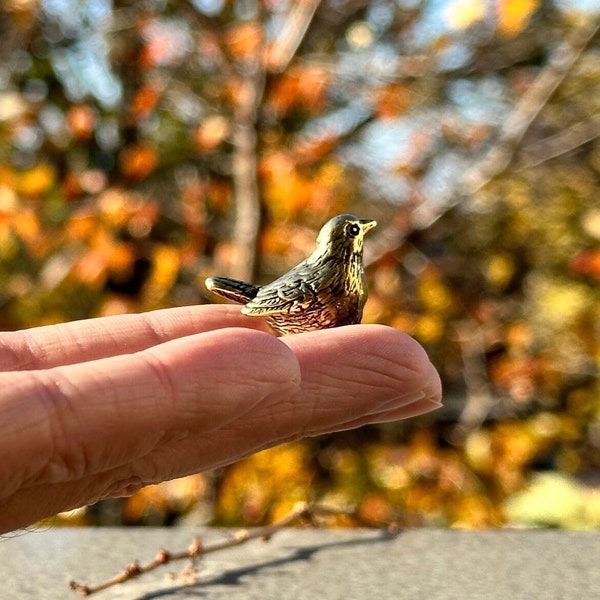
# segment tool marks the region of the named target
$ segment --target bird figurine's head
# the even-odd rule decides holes
[[[371,229],[377,225],[377,221],[370,219],[360,219],[352,215],[346,214],[342,214],[330,219],[321,229],[317,238],[317,248],[316,253],[321,254],[328,251],[344,253],[348,252],[353,253],[361,253],[363,248],[364,235]]]

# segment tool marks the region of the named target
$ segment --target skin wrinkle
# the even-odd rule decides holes
[[[21,336],[25,343],[25,347],[28,353],[27,362],[25,365],[20,365],[18,369],[39,369],[41,364],[45,361],[48,354],[48,350],[44,345],[40,344],[30,330],[23,330],[16,333]]]
[[[330,386],[332,390],[336,390],[338,393],[343,394],[348,398],[355,400],[364,400],[365,393],[364,384],[365,378],[360,376],[361,373],[368,373],[370,377],[375,370],[364,368],[358,372],[355,378],[353,370],[353,376],[340,380],[337,374],[328,376],[335,381],[335,385]],[[385,383],[379,381],[369,383],[368,395],[375,398],[387,395],[395,387]],[[355,387],[356,391],[350,396],[347,391],[349,387]],[[387,378],[397,382],[398,380],[391,377]],[[321,388],[320,384],[318,387]]]
[[[369,416],[363,416],[356,419],[328,421],[312,427],[304,426],[300,430],[297,425],[297,421],[292,418],[288,419],[288,428],[277,436],[265,442],[262,436],[246,448],[244,452],[238,456],[247,456],[266,448],[306,437],[312,437],[331,432],[333,429],[338,430],[350,429],[375,422],[395,420],[433,410],[440,405],[424,401],[417,401],[414,406],[410,405],[404,406],[395,411],[384,413],[376,418]],[[238,439],[247,431],[255,431],[254,423],[240,420],[223,426],[221,438],[226,439]],[[229,461],[217,461],[211,460],[211,465],[223,466]],[[305,407],[301,400],[297,405],[303,408],[298,412],[302,414]],[[256,416],[257,421],[263,423],[262,417]],[[207,453],[207,458],[213,455],[210,449]]]
[[[414,403],[422,400],[426,400],[426,393],[422,390],[418,390],[418,391],[411,393],[399,395],[377,406],[376,409],[365,414],[372,415],[383,414],[394,408],[408,406]]]
[[[139,491],[148,484],[139,479],[133,475],[131,479],[122,481],[117,481],[112,489],[108,491],[104,498],[116,497],[127,497],[131,496]]]
[[[23,344],[16,341],[19,337],[17,332],[9,332],[2,334],[7,340],[0,340],[0,372],[8,372],[22,368],[21,367],[21,357],[22,351],[20,348]]]
[[[420,346],[415,346],[411,342],[410,346],[412,359],[411,362],[401,364],[401,368],[413,374],[418,375],[427,370],[428,371],[432,366],[428,356],[424,349]],[[396,344],[390,340],[381,343],[377,353],[378,360],[389,362],[397,369],[399,365],[396,359],[403,353],[399,352]],[[389,327],[382,325],[370,325],[375,330],[389,331]],[[408,342],[408,336],[405,336]]]
[[[60,511],[73,509],[86,504],[90,504],[106,498],[119,496],[123,491],[123,495],[131,495],[135,490],[135,485],[139,489],[152,482],[145,482],[131,472],[130,464],[112,469],[63,484],[47,484],[31,486],[20,490],[7,501],[2,503],[2,510],[0,514],[0,530],[2,521],[15,521],[15,527],[20,527]],[[26,504],[31,512],[24,516],[21,508]],[[69,494],[70,489],[76,490],[77,494],[73,495]],[[57,490],[63,494],[54,494],[52,490]]]
[[[51,482],[67,481],[72,477],[78,478],[86,471],[87,461],[75,459],[78,453],[73,453],[70,445],[72,442],[73,426],[68,420],[76,420],[77,411],[72,402],[67,389],[77,392],[71,382],[58,371],[48,372],[31,371],[31,376],[39,381],[37,400],[39,408],[43,411],[43,416],[39,422],[47,424],[48,452],[42,456],[48,459],[47,463],[39,467],[37,473],[25,481],[25,485],[29,485],[36,480],[43,480]],[[75,392],[71,397],[77,397]]]
[[[12,337],[19,340],[17,344],[19,356],[15,365],[9,370],[29,370],[36,369],[40,361],[45,357],[46,353],[45,348],[38,344],[34,336],[27,330],[12,332]]]
[[[57,368],[46,371],[32,372],[32,376],[40,380],[45,400],[43,404],[48,417],[42,420],[52,427],[58,424],[60,428],[49,436],[54,441],[51,445],[49,451],[44,453],[44,456],[55,457],[55,462],[40,468],[40,472],[33,476],[27,485],[31,485],[34,480],[38,480],[42,477],[47,476],[49,482],[66,481],[72,477],[76,479],[80,476],[80,471],[91,473],[98,472],[84,461],[74,462],[70,465],[64,454],[58,447],[58,441],[64,439],[68,433],[71,437],[70,444],[74,443],[73,435],[74,430],[57,419],[57,415],[61,417],[65,414],[56,408],[70,406],[69,414],[73,414],[74,410],[70,404],[67,396],[61,386],[56,384],[58,379],[66,383],[61,374],[61,369]],[[149,448],[145,448],[144,455],[150,453],[164,435],[164,431],[151,431],[152,435],[156,435],[156,439]],[[71,447],[72,456],[85,457],[86,443],[75,448]],[[165,384],[164,379],[153,369],[161,386]],[[89,370],[88,375],[88,381],[92,381],[94,370]],[[148,367],[153,368],[152,361],[147,361]],[[173,398],[175,393],[172,389],[168,394]],[[157,423],[161,423],[163,419],[152,419]],[[146,436],[145,441],[151,441]],[[72,395],[76,398],[76,392]]]
[[[423,414],[439,408],[439,405],[428,404],[426,411],[420,403],[411,408],[411,404],[397,411],[375,415],[365,416],[336,425],[336,431],[341,431],[348,430],[367,425],[378,423],[393,422],[402,419],[410,418],[410,417]],[[328,432],[326,429],[318,429],[307,433],[307,437],[316,437]]]
[[[358,362],[353,365],[353,372],[358,375],[357,380],[359,381],[364,378],[375,370],[378,374],[377,385],[382,391],[386,389],[396,389],[399,382],[409,381],[415,378],[410,376],[416,374],[420,375],[425,369],[420,360],[418,365],[406,364],[400,364],[398,361],[398,352],[391,355],[380,353],[371,357],[357,356]],[[370,366],[365,368],[365,362],[371,358]],[[426,356],[427,361],[426,365],[429,366],[429,361]],[[369,368],[373,366],[373,360],[375,369]]]
[[[117,349],[114,356],[125,356],[165,342],[170,339],[159,332],[157,327],[152,324],[151,320],[146,316],[151,313],[144,313],[137,315],[117,315],[113,317],[113,329],[105,326],[99,330],[95,330],[93,334],[95,341],[101,339],[104,346],[108,340],[110,347]],[[140,348],[135,346],[131,349],[131,343],[126,326],[127,322],[132,320],[137,321],[136,326],[142,325],[143,329],[143,338],[146,343],[146,348]],[[89,340],[81,341],[78,336],[76,339],[76,345],[79,350],[79,356],[67,356],[65,360],[61,361],[61,364],[75,364],[89,359],[85,356]],[[72,323],[64,323],[64,330],[68,333]]]
[[[170,441],[148,456],[139,458],[132,467],[132,471],[147,483],[155,483],[164,479],[165,469],[161,463],[168,465],[172,461],[173,455],[181,451],[181,441]],[[275,420],[273,416],[265,417],[261,410],[265,410],[264,404],[273,408],[266,408],[272,415],[283,405],[277,399],[288,396],[288,390],[292,394],[297,388],[292,384],[291,389],[279,389],[272,392],[255,405],[251,415],[259,413],[258,419],[263,437],[270,439],[284,439],[289,436],[289,432],[278,432],[275,427],[267,428],[263,427],[266,422],[271,423]],[[187,439],[188,446],[198,445],[207,446],[206,440],[215,439],[214,447],[218,453],[222,453],[221,445],[232,436],[227,432],[233,427],[238,427],[243,431],[248,428],[253,431],[252,423],[248,423],[248,418],[244,415],[238,415],[234,421],[224,423],[211,431],[204,430],[195,434],[191,434]],[[296,401],[285,402],[295,410],[296,417],[290,420],[296,430],[300,417],[305,416]],[[205,448],[205,456],[213,455],[214,450]],[[173,472],[171,477],[178,477],[182,476],[180,472]],[[232,439],[243,439],[243,432]],[[208,436],[216,431],[221,433],[216,436]],[[197,468],[189,469],[189,473],[196,472]],[[213,461],[207,461],[212,465]]]
[[[370,361],[368,356],[364,359],[368,366],[359,366],[353,365],[352,377],[340,381],[336,373],[323,372],[319,374],[318,381],[313,381],[311,386],[303,383],[304,390],[309,392],[311,388],[328,391],[329,394],[344,395],[345,400],[352,399],[352,406],[355,412],[362,413],[361,407],[366,395],[374,399],[389,396],[390,392],[398,388],[398,382],[406,378],[381,372],[378,378],[373,379],[373,368],[370,368],[374,361],[377,366],[381,365],[381,357],[373,356]],[[397,406],[398,402],[402,400],[402,405],[406,405],[424,397],[424,393],[421,389],[416,392],[407,391],[407,393],[392,399],[386,399],[383,405],[374,400],[376,409],[366,414],[380,414],[387,411],[387,406]],[[316,402],[311,405],[313,413],[325,414],[336,411],[336,407],[323,406]],[[400,366],[394,361],[389,360],[388,362],[397,372]],[[364,383],[365,379],[369,381],[369,388],[365,391]],[[352,395],[347,394],[349,389],[356,388]],[[386,383],[379,383],[382,378],[386,379]],[[315,418],[311,415],[311,420]],[[321,420],[329,420],[325,418]]]
[[[164,327],[160,327],[160,320],[156,319],[153,313],[140,313],[140,321],[145,325],[147,330],[156,341],[148,346],[151,347],[164,343],[170,339]]]
[[[398,364],[397,360],[388,359],[377,356],[372,356],[372,363],[374,360],[374,368],[368,368],[359,363],[353,366],[353,373],[357,374],[359,380],[364,378],[370,373],[376,372],[378,376],[377,382],[377,387],[383,391],[398,388],[398,382],[410,381],[412,377],[407,377],[405,373],[408,371],[412,373],[420,373],[422,369],[411,369],[407,366]]]
[[[262,338],[265,346],[259,348],[255,346],[252,351],[257,364],[266,363],[270,365],[270,378],[268,382],[269,388],[275,384],[301,388],[302,382],[301,368],[295,356],[287,346],[282,344],[280,340],[270,335],[259,332],[253,332],[267,337]],[[256,396],[256,390],[265,387],[264,371],[258,368],[253,368],[244,373],[244,377],[237,380],[235,384],[239,387],[247,388],[249,397]],[[219,364],[219,369],[225,376],[220,383],[225,384],[231,384],[230,378],[240,361],[238,352],[243,353],[244,349],[242,346],[236,353],[225,354]],[[272,344],[277,344],[277,351],[279,362],[282,354],[286,354],[288,359],[293,358],[292,370],[289,364],[285,365],[285,370],[274,378],[276,365],[273,360],[273,349]],[[258,395],[258,399],[255,405],[263,401],[265,395]],[[281,365],[277,368],[281,369]]]
[[[178,395],[176,386],[171,376],[170,372],[172,369],[163,360],[159,353],[152,350],[153,349],[148,349],[139,355],[151,372],[156,378],[161,386],[165,391],[164,397],[169,400],[169,404],[173,404]]]
[[[39,506],[39,500],[42,489],[46,494],[49,490],[45,486],[22,492],[16,497],[11,500],[7,507],[9,511],[13,509],[13,515],[5,513],[3,505],[3,512],[10,523],[11,517],[15,527],[23,526],[48,514],[89,503],[98,499],[123,495],[129,495],[149,483],[155,483],[166,478],[163,471],[156,480],[145,479],[141,481],[134,476],[124,476],[123,468],[119,474],[114,471],[105,474],[103,485],[99,486],[97,478],[90,480],[95,492],[92,498],[88,495],[74,499],[70,494],[64,494],[64,498],[69,502],[62,502],[51,494],[45,509]],[[248,447],[244,452],[239,454],[239,458],[243,457],[285,441],[299,440],[300,434],[293,434],[282,440],[271,440],[266,443],[263,438],[252,447]],[[25,521],[20,508],[24,502],[35,508],[35,514],[28,513]],[[231,461],[223,457],[219,460],[212,462],[211,466],[217,468],[227,464]],[[76,489],[85,488],[91,491],[89,486],[84,482],[75,482]],[[360,423],[356,421],[348,424],[348,428],[356,426]],[[178,473],[179,477],[184,473]],[[14,519],[21,519],[19,522]]]
[[[273,402],[270,397],[266,397],[263,401],[267,414],[265,421],[269,439],[284,439],[289,433],[286,426],[281,432],[281,420],[279,416],[283,413],[290,413],[289,417],[295,425],[297,432],[301,435],[306,428],[307,424],[313,420],[316,410],[315,404],[311,403],[307,406],[299,403],[297,398],[293,397],[286,400]],[[260,405],[256,410],[260,410]],[[279,428],[276,423],[280,423]]]
[[[437,397],[439,393],[439,377],[422,347],[416,347],[410,338],[406,337],[407,350],[410,350],[411,361],[399,360],[404,354],[398,347],[398,332],[383,326],[369,325],[370,332],[383,334],[378,348],[373,350],[374,354],[370,358],[364,354],[364,346],[360,346],[361,351],[359,354],[353,335],[349,335],[338,343],[339,353],[343,353],[346,364],[352,365],[352,373],[358,370],[364,376],[345,380],[359,383],[365,380],[370,382],[371,390],[374,386],[373,371],[375,366],[380,373],[379,377],[375,378],[375,385],[379,388],[379,382],[383,376],[391,383],[387,386],[381,386],[381,391],[394,390],[407,385],[411,381],[420,382],[427,373],[436,379],[436,391],[430,391],[432,397]],[[331,349],[321,336],[318,350],[325,355],[331,356]],[[318,377],[311,383],[315,390],[323,385],[323,375],[322,370]],[[288,339],[293,350],[301,336],[311,336],[311,333],[295,335],[295,339]],[[355,399],[361,399],[364,394],[363,390],[356,390]],[[338,332],[350,333],[350,329],[340,328]],[[357,330],[351,330],[353,334]]]
[[[64,331],[68,340],[60,339],[61,354],[66,358],[69,353],[67,349],[70,348],[75,347],[77,356],[84,356],[85,346],[79,338],[76,331],[71,323],[65,323]],[[60,362],[64,365],[64,360]],[[76,362],[81,362],[80,360]]]
[[[298,367],[296,360],[286,346],[284,351],[290,355],[286,357],[286,363],[279,366],[278,370],[284,369],[279,374],[280,381],[271,381],[267,386],[257,369],[246,369],[249,373],[244,372],[242,377],[234,382],[239,394],[244,395],[244,390],[248,390],[246,395],[253,401],[248,403],[248,410],[256,410],[256,406],[263,401],[262,388],[267,393],[280,395],[287,394],[290,386],[295,390],[297,386],[296,382]],[[219,371],[223,373],[223,381],[231,386],[233,382],[225,380],[235,371],[235,366],[239,364],[239,357],[228,351],[219,362]],[[273,359],[272,345],[281,343],[269,335],[260,340],[267,343],[264,349],[258,348],[253,354],[253,360],[260,360],[260,350],[264,352],[266,358]],[[202,389],[201,393],[208,396],[218,392],[222,385],[221,379],[218,373],[213,372],[215,390],[208,389]],[[202,430],[203,434],[208,434],[223,426],[223,421],[209,428],[203,426]],[[145,481],[158,479],[153,473],[139,473]],[[246,411],[239,411],[240,406],[236,413],[232,413],[231,418],[235,419],[242,418]],[[291,357],[294,359],[292,372],[290,375],[290,366],[287,360]],[[160,455],[155,454],[153,461],[160,461]],[[159,453],[170,452],[170,448],[165,450],[161,448]],[[202,406],[206,404],[200,401],[194,406]],[[144,461],[144,456],[135,462],[139,463]],[[278,353],[280,357],[282,347],[278,347]],[[189,415],[189,418],[198,418],[194,415]],[[250,332],[244,332],[244,335],[248,336]],[[274,392],[273,385],[277,388]],[[251,334],[255,340],[255,334]],[[256,372],[257,378],[253,377]],[[149,468],[146,463],[145,469]]]
[[[199,402],[201,398],[210,398],[214,393],[218,397],[223,389],[223,385],[233,386],[236,390],[235,409],[238,413],[245,408],[239,397],[246,396],[254,401],[248,403],[247,410],[251,410],[254,404],[261,401],[262,394],[256,392],[262,388],[266,390],[282,386],[295,385],[298,367],[296,359],[286,346],[285,349],[286,357],[282,356],[280,343],[274,338],[265,334],[246,330],[236,331],[232,329],[227,332],[231,338],[230,344],[244,345],[251,342],[252,358],[249,365],[242,364],[236,352],[220,352],[217,360],[210,350],[210,340],[204,341],[208,348],[205,353],[217,364],[212,366],[211,374],[211,387],[206,387],[200,379],[187,393],[199,396],[199,401],[195,402],[191,399],[179,403],[178,410],[184,419],[197,418],[196,408],[207,407],[207,403]],[[265,357],[271,359],[271,380],[266,383],[254,365],[259,363],[263,352]],[[187,404],[193,412],[187,415],[180,412]],[[273,360],[273,344],[277,345],[277,360]],[[151,348],[143,353],[149,352],[155,356],[159,355],[159,351]],[[238,372],[235,381],[231,381],[231,373],[236,373],[236,367]],[[177,395],[181,398],[182,390],[177,386]],[[210,427],[210,431],[219,426],[220,423]],[[231,418],[236,418],[236,413],[232,412]],[[290,365],[290,357],[294,362]],[[219,411],[219,405],[214,408]],[[262,336],[257,340],[256,335]],[[174,364],[169,368],[176,368]]]

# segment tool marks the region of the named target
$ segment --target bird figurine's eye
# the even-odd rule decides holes
[[[357,236],[360,232],[360,228],[357,224],[353,223],[347,228],[347,232],[349,236],[353,238]]]

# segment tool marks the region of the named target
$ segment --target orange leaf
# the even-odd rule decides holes
[[[296,108],[301,108],[313,114],[320,111],[324,106],[326,99],[327,85],[329,81],[329,75],[326,70],[318,66],[298,66],[290,69],[276,80],[269,98],[269,107],[278,115],[284,115]]]
[[[76,140],[82,142],[88,141],[92,136],[95,126],[95,114],[92,108],[85,104],[83,105],[77,105],[73,106],[68,110],[66,118],[68,127]]]
[[[120,273],[128,273],[135,259],[135,251],[132,245],[127,243],[114,243],[105,248],[106,253],[107,267],[111,272]]]
[[[131,113],[136,120],[143,120],[148,118],[154,109],[159,99],[160,99],[162,90],[156,84],[150,83],[152,84],[147,84],[138,89],[132,100],[131,107]]]
[[[99,220],[94,215],[86,214],[81,215],[75,215],[70,219],[66,225],[65,231],[67,239],[72,240],[85,240],[89,239],[97,232],[98,228],[102,226]]]
[[[15,173],[12,168],[6,165],[0,164],[0,186],[3,186],[12,189],[16,187],[18,177]]]
[[[378,116],[383,119],[394,119],[404,112],[411,105],[411,98],[408,90],[403,84],[390,84],[379,88],[375,92],[375,105]]]
[[[61,188],[62,192],[68,200],[73,200],[77,198],[82,195],[83,191],[78,174],[71,172],[65,174],[61,183]]]
[[[120,165],[122,173],[129,179],[138,180],[143,179],[149,175],[155,168],[158,163],[158,156],[156,150],[148,145],[144,144],[137,144],[123,150],[120,156]]]
[[[211,208],[218,212],[226,212],[230,206],[231,196],[231,188],[228,182],[214,179],[210,181],[209,184],[206,200]]]
[[[304,165],[309,164],[313,164],[321,159],[338,145],[339,141],[338,137],[334,135],[328,136],[324,135],[319,137],[301,139],[294,149],[294,156],[298,164]]]
[[[17,216],[16,214],[12,224],[17,234],[27,243],[34,243],[40,235],[40,223],[37,214],[31,210],[23,210]]]
[[[262,43],[262,31],[259,23],[254,21],[234,25],[225,32],[225,43],[230,53],[240,59],[246,59],[257,54]]]
[[[107,272],[107,262],[106,258],[101,251],[93,249],[87,252],[79,257],[73,268],[72,274],[75,279],[95,288],[101,287],[105,283]]]

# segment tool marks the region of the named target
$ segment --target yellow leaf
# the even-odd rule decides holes
[[[445,329],[443,320],[436,316],[432,315],[424,315],[418,319],[414,332],[417,338],[422,342],[426,344],[432,344],[438,341],[442,336]]]
[[[149,278],[144,288],[144,298],[147,305],[152,306],[158,305],[174,284],[178,275],[181,261],[178,249],[168,245],[162,244],[156,246],[153,251],[152,262],[153,267]]]
[[[485,275],[490,284],[496,287],[502,287],[508,284],[514,273],[516,266],[515,266],[513,257],[507,254],[495,254],[487,262]]]
[[[153,266],[154,266],[152,278],[157,285],[166,287],[170,287],[176,278],[180,267],[180,262],[178,249],[172,246],[161,244],[154,247]]]
[[[448,312],[452,307],[452,296],[451,292],[441,279],[434,271],[423,273],[420,279],[418,291],[420,300],[425,307],[433,312],[440,313]]]
[[[539,0],[497,0],[496,8],[499,32],[506,37],[514,37],[524,29],[532,15],[539,6]]]
[[[223,142],[229,133],[230,127],[228,120],[224,117],[219,115],[214,115],[208,117],[199,125],[194,134],[194,143],[199,152],[213,152]]]
[[[452,0],[446,7],[444,14],[447,24],[454,29],[465,29],[484,18],[486,10],[486,2],[483,0]]]
[[[23,194],[29,196],[40,196],[47,192],[54,183],[55,179],[55,173],[52,166],[45,164],[39,164],[21,173],[18,185],[18,190]]]

